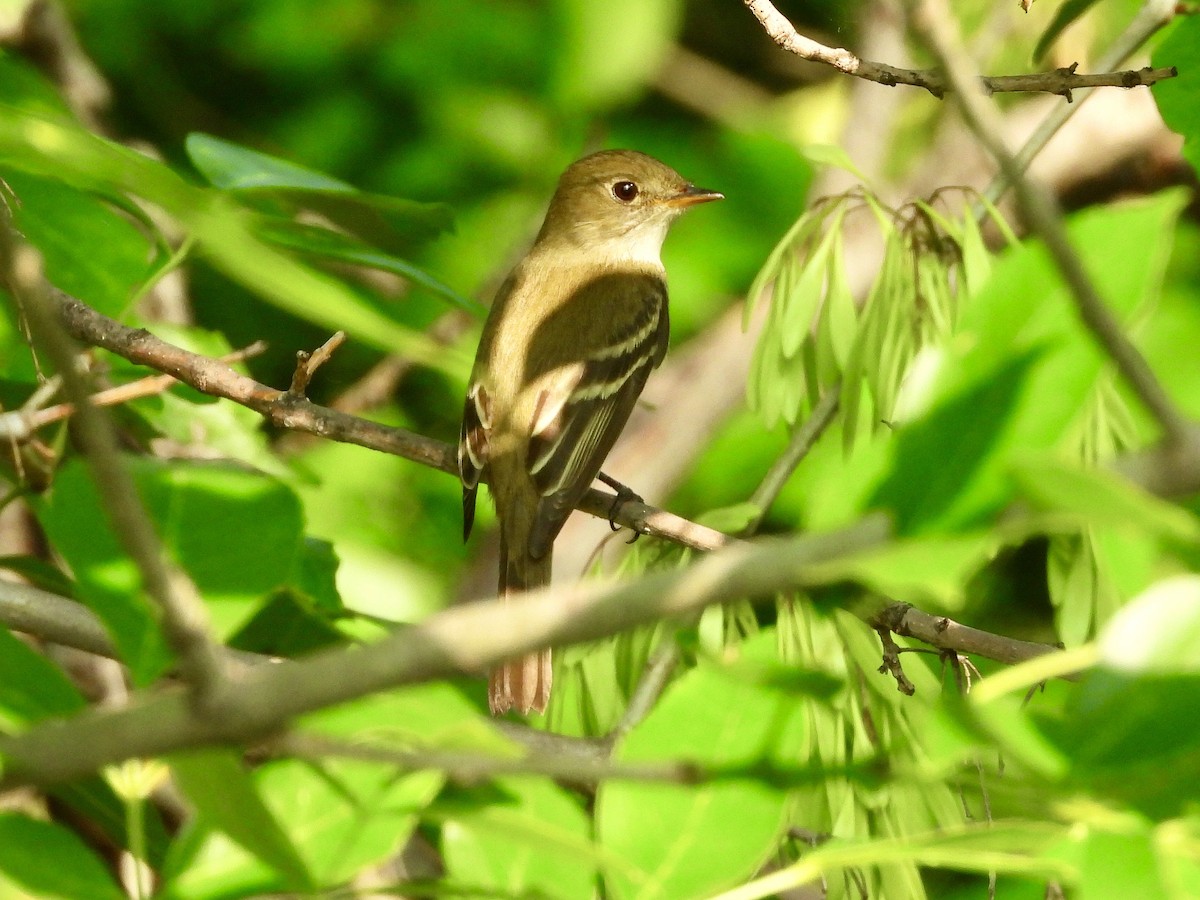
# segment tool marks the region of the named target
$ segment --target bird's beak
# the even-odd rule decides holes
[[[686,184],[680,192],[665,201],[667,205],[672,207],[687,208],[702,203],[725,199],[722,193],[697,187],[691,184]]]

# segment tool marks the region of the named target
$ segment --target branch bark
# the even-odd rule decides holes
[[[1031,229],[1041,237],[1071,293],[1079,316],[1138,398],[1160,426],[1168,443],[1179,446],[1188,442],[1190,428],[1139,351],[1127,337],[1074,250],[1067,235],[1058,204],[1048,190],[1026,177],[1019,163],[1004,141],[999,113],[983,94],[971,88],[976,75],[955,28],[952,12],[945,2],[907,0],[906,5],[914,29],[942,64],[950,83],[956,87],[955,98],[969,127],[992,156],[1011,185],[1024,218]]]
[[[678,616],[718,603],[810,586],[823,578],[817,565],[860,553],[888,539],[890,528],[881,517],[871,517],[843,531],[792,539],[733,544],[686,568],[653,574],[631,582],[571,584],[503,600],[497,599],[453,607],[371,645],[322,651],[302,661],[288,661],[234,673],[237,682],[222,703],[220,716],[197,715],[184,692],[171,690],[139,696],[119,710],[91,710],[65,721],[46,721],[17,736],[0,736],[0,756],[6,757],[6,775],[0,787],[19,781],[53,783],[79,777],[125,759],[158,755],[202,745],[259,740],[277,732],[298,715],[382,690],[481,671],[498,662],[541,647],[593,640],[656,620]]]
[[[767,0],[744,0],[745,4],[775,43],[783,49],[804,59],[830,66],[842,73],[887,86],[906,85],[919,87],[940,98],[950,92],[961,90],[966,86],[938,70],[907,69],[861,58],[847,49],[829,47],[802,34]],[[1071,103],[1074,90],[1105,86],[1128,88],[1151,85],[1178,75],[1174,67],[1081,74],[1076,72],[1077,64],[1047,72],[1016,75],[975,76],[975,81],[988,94],[1005,92],[1048,93],[1064,96]]]

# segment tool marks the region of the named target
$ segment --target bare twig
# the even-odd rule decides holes
[[[1142,355],[1125,334],[1120,324],[1105,304],[1067,236],[1057,202],[1047,189],[1025,177],[1011,151],[1005,146],[998,110],[979,92],[970,88],[974,80],[973,65],[962,47],[950,9],[943,0],[924,2],[906,0],[914,30],[944,67],[949,82],[957,87],[954,95],[969,127],[996,161],[1006,178],[1011,182],[1023,215],[1030,228],[1041,237],[1070,291],[1080,317],[1142,403],[1160,425],[1169,443],[1181,445],[1187,441],[1189,425],[1178,411]]]
[[[901,650],[893,638],[892,633],[888,628],[876,625],[875,630],[880,640],[882,651],[882,661],[878,672],[890,674],[896,682],[898,691],[909,696],[915,694],[915,687],[904,672],[899,658]]]
[[[0,414],[0,440],[26,440],[38,429],[70,417],[76,412],[72,403],[61,403],[42,408],[38,398],[41,393],[41,389],[19,410]],[[170,375],[155,375],[96,392],[91,397],[92,404],[100,407],[121,405],[138,399],[161,394],[180,382]],[[263,341],[257,341],[244,348],[218,357],[219,361],[230,364],[251,358],[264,352],[267,344]],[[57,379],[45,383],[42,387],[56,387]]]
[[[288,392],[291,397],[305,397],[307,389],[318,368],[330,359],[332,355],[346,340],[346,333],[342,331],[337,331],[323,344],[316,351],[297,351],[297,362]]]
[[[870,618],[872,624],[899,635],[915,638],[934,647],[983,657],[1007,664],[1013,664],[1056,651],[1054,646],[1004,637],[963,625],[946,617],[931,615],[904,603],[892,603],[883,607]]]
[[[0,623],[11,628],[28,633],[48,641],[113,659],[118,658],[117,650],[103,625],[95,614],[81,604],[41,589],[16,582],[0,579]]]
[[[293,732],[269,742],[266,749],[273,754],[312,759],[335,757],[380,762],[410,770],[430,769],[443,771],[452,779],[469,783],[507,774],[536,774],[588,785],[612,779],[691,784],[733,777],[746,777],[744,766],[742,773],[709,769],[687,760],[641,763],[621,763],[601,757],[589,758],[537,753],[515,758],[460,751],[424,750],[406,750],[356,741],[346,741],[309,733]],[[810,768],[803,773],[811,777],[814,770]]]
[[[1171,21],[1176,14],[1177,0],[1147,0],[1129,25],[1095,63],[1102,70],[1114,69],[1122,64],[1155,33]],[[1091,92],[1089,88],[1076,88],[1084,91],[1081,103],[1058,104],[1037,127],[1015,156],[1015,167],[1023,173],[1035,157],[1067,121],[1074,115]],[[993,179],[984,192],[986,198],[995,204],[1011,185],[1008,175],[1002,171]]]
[[[811,415],[794,433],[786,450],[772,466],[752,496],[750,502],[757,507],[758,512],[742,531],[741,537],[749,537],[756,534],[771,506],[797,467],[807,455],[820,437],[832,422],[840,404],[841,386],[840,381],[829,387],[813,409]]]
[[[90,388],[76,368],[78,351],[70,337],[61,328],[42,276],[40,257],[5,224],[0,226],[0,253],[4,278],[20,303],[33,334],[56,367],[66,394],[76,409],[77,432],[92,476],[116,535],[137,568],[146,591],[161,612],[163,631],[174,650],[180,655],[185,677],[193,689],[192,700],[205,709],[218,699],[224,681],[221,660],[209,636],[207,611],[193,584],[179,568],[171,564],[141,502],[136,486],[122,461],[117,440],[102,410],[91,403]]]
[[[937,70],[907,69],[860,58],[847,49],[829,47],[802,34],[767,0],[744,0],[745,4],[778,46],[807,60],[831,66],[842,73],[888,86],[907,85],[921,88],[940,98],[949,92],[961,90],[968,82],[960,83]],[[1178,75],[1174,67],[1088,74],[1077,74],[1074,65],[1049,72],[1006,76],[972,76],[987,93],[1014,92],[1040,92],[1061,95],[1070,102],[1074,90],[1101,86],[1130,87],[1151,85]]]

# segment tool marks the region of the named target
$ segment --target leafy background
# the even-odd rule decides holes
[[[560,654],[558,697],[541,727],[590,739],[616,726],[648,655],[675,644],[683,661],[663,699],[616,747],[619,763],[684,759],[724,775],[701,785],[606,781],[592,792],[538,778],[449,779],[444,772],[301,752],[269,762],[214,748],[133,763],[10,805],[0,816],[0,896],[122,897],[135,882],[116,860],[131,853],[155,872],[145,891],[191,898],[379,888],[456,896],[705,897],[778,870],[785,879],[730,896],[765,896],[814,880],[833,896],[985,896],[991,871],[1003,896],[1042,896],[1050,879],[1085,897],[1188,896],[1200,890],[1196,779],[1197,506],[1155,499],[1094,465],[1156,437],[1081,327],[1045,254],[945,211],[938,229],[958,246],[957,262],[926,256],[930,281],[906,280],[902,264],[844,256],[853,214],[802,228],[814,179],[831,178],[829,143],[870,147],[872,187],[901,189],[945,149],[932,145],[946,106],[912,91],[885,118],[850,120],[858,91],[896,91],[816,73],[778,51],[741,4],[712,0],[339,2],[161,3],[78,0],[63,9],[111,96],[99,115],[104,134],[151,149],[158,162],[96,139],[68,115],[62,95],[18,52],[0,56],[0,165],[16,228],[41,251],[50,280],[103,312],[210,355],[266,339],[270,348],[244,365],[260,381],[286,387],[296,357],[342,327],[351,339],[317,375],[311,397],[329,403],[395,354],[415,363],[369,410],[371,418],[452,442],[481,307],[533,234],[558,172],[589,149],[624,145],[648,151],[729,199],[681,220],[666,245],[677,356],[749,295],[768,321],[750,369],[748,398],[726,413],[658,504],[733,531],[754,512],[742,506],[824,389],[845,384],[843,414],[765,513],[766,532],[837,528],[878,507],[894,512],[900,540],[819,579],[825,586],[763,606],[711,610],[695,622],[640,631]],[[168,548],[200,588],[220,639],[242,650],[287,655],[363,639],[491,589],[487,552],[459,543],[459,485],[442,473],[361,448],[270,433],[252,412],[178,388],[118,410],[134,476]],[[1194,197],[1194,174],[1174,158],[1134,184],[1094,182],[1067,195],[1075,247],[1182,410],[1200,417],[1194,348],[1200,345],[1200,271]],[[106,526],[96,490],[61,425],[46,434],[56,469],[36,484],[27,465],[8,473],[24,498],[6,531],[35,537],[50,553],[16,543],[8,568],[87,604],[109,628],[135,688],[155,684],[173,662],[135,570]],[[879,641],[848,609],[873,591],[1012,636],[1065,644],[1103,663],[1081,683],[1048,682],[1026,706],[1020,701],[1055,665],[1012,671],[975,659],[985,677],[967,701],[937,657],[903,656],[914,698],[879,673]],[[516,746],[486,721],[481,684],[466,679],[375,696],[303,718],[303,736],[511,757]],[[0,628],[0,724],[8,734],[85,707],[84,689],[29,643]],[[1152,93],[1195,164],[1200,20],[1183,17],[1154,42],[1154,63],[1181,69]],[[987,71],[1025,72],[1051,14],[968,3],[955,8],[969,36],[991,47]],[[779,3],[797,26],[851,48],[880,29],[881,5]],[[1124,27],[1134,3],[1064,4],[1079,20],[1050,46],[1053,64],[1089,56]],[[31,395],[37,370],[11,303],[0,323],[0,399],[11,410]],[[678,563],[676,550],[646,541],[604,566],[628,572]],[[901,376],[926,345],[938,349],[936,373],[898,409]],[[929,249],[894,221],[881,231],[904,262]],[[142,371],[105,354],[110,381],[130,381]]]

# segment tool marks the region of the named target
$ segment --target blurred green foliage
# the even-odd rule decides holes
[[[981,896],[990,871],[1012,897],[1056,879],[1086,897],[1184,897],[1200,893],[1197,733],[1200,531],[1196,503],[1156,499],[1097,465],[1156,439],[1155,427],[1113,378],[1042,248],[1017,240],[993,258],[975,221],[920,200],[892,211],[864,188],[848,196],[877,215],[886,248],[865,304],[855,305],[845,251],[846,208],[833,200],[805,214],[815,159],[800,136],[837,134],[848,96],[839,80],[808,85],[739,3],[713,0],[238,0],[169,4],[138,0],[72,0],[66,7],[83,46],[113,90],[104,140],[81,125],[29,60],[0,55],[0,186],[17,228],[42,254],[49,280],[109,315],[211,356],[266,338],[271,350],[240,365],[264,382],[286,388],[296,357],[344,327],[351,339],[318,374],[310,395],[328,402],[394,352],[419,363],[369,413],[376,420],[453,441],[481,306],[531,238],[559,171],[592,148],[629,145],[658,156],[728,201],[680,223],[667,244],[674,344],[685,344],[747,293],[768,309],[748,399],[702,449],[674,497],[649,499],[732,530],[752,518],[752,491],[822,393],[844,388],[843,413],[766,512],[767,531],[825,531],[883,509],[897,526],[897,540],[812,571],[807,591],[755,606],[745,602],[561,652],[555,702],[541,726],[581,737],[605,736],[621,719],[651,655],[674,645],[680,663],[660,702],[613,746],[619,763],[681,763],[699,784],[607,780],[591,795],[543,777],[449,781],[443,772],[354,757],[359,749],[516,757],[523,751],[485,716],[479,679],[416,686],[307,715],[297,725],[311,752],[248,760],[226,748],[165,759],[193,814],[175,822],[148,799],[166,767],[141,761],[55,791],[72,816],[0,815],[0,896],[122,896],[104,861],[73,830],[79,820],[155,867],[159,897],[214,898],[363,888],[493,897],[755,897],[822,881],[830,897]],[[250,411],[180,387],[114,409],[142,497],[169,550],[205,596],[218,637],[239,649],[288,656],[376,637],[452,603],[475,549],[461,545],[459,483],[440,472],[353,446],[273,433]],[[1195,347],[1200,346],[1200,237],[1178,192],[1084,211],[1069,223],[1082,259],[1182,409],[1200,416]],[[7,472],[53,554],[0,560],[0,566],[85,603],[102,618],[137,688],[158,683],[173,657],[65,427],[44,430],[49,467],[38,481],[16,456]],[[960,691],[975,676],[961,659],[903,656],[914,697],[879,673],[879,638],[852,612],[881,598],[919,603],[977,624],[1067,645],[1094,669],[1070,684],[1062,654],[1008,669],[986,662],[973,694]],[[0,729],[11,733],[84,708],[84,697],[51,660],[0,628]],[[1117,0],[1012,20],[988,70],[1022,71],[1033,52],[1064,53],[1117,32],[1135,5]],[[1154,90],[1195,160],[1195,17],[1160,42],[1155,61],[1185,75]],[[8,297],[0,321],[0,399],[8,410],[29,399],[39,372]],[[927,149],[942,106],[913,92],[902,106],[880,170],[899,174]],[[778,3],[796,24],[848,47],[872,4]],[[195,323],[151,323],[138,298],[181,271]],[[621,564],[627,574],[691,561],[692,553],[645,540]],[[697,94],[683,49],[718,62],[731,97]],[[972,36],[1000,13],[975,1],[956,11]],[[145,370],[99,352],[107,378],[126,383]],[[405,846],[426,850],[410,871],[381,868]],[[427,334],[450,321],[446,347]]]

